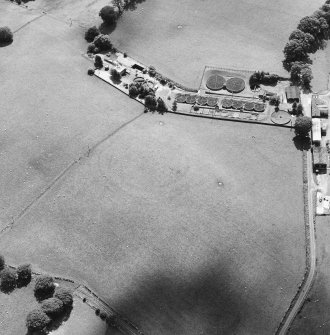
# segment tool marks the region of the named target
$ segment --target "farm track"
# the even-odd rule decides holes
[[[314,277],[316,270],[316,251],[315,228],[313,199],[312,184],[312,174],[311,169],[312,161],[311,152],[308,150],[305,164],[307,164],[306,170],[307,174],[308,182],[308,196],[308,222],[305,222],[306,228],[306,244],[307,242],[306,249],[307,248],[306,252],[307,256],[306,273],[305,277],[299,290],[293,300],[292,304],[289,308],[280,325],[275,335],[285,335],[290,331],[290,327],[296,316],[303,306],[303,305],[312,286]]]

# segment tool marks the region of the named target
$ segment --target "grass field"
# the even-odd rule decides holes
[[[25,323],[28,312],[32,310],[40,307],[40,305],[34,297],[34,288],[35,282],[33,279],[27,287],[17,288],[9,294],[0,293],[0,324],[1,334],[10,335],[27,334],[27,329]],[[68,317],[68,320],[64,321],[59,327],[51,332],[52,335],[116,335],[115,331],[108,329],[106,323],[97,316],[95,314],[87,304],[84,304],[79,298],[74,298],[73,308]]]
[[[287,75],[282,66],[283,55],[282,51],[292,30],[296,28],[298,21],[303,17],[311,14],[323,4],[325,0],[316,0],[309,2],[302,0],[293,0],[289,1],[281,0],[275,2],[260,0],[236,0],[232,1],[220,0],[183,0],[179,3],[175,0],[147,0],[137,6],[137,10],[126,12],[120,21],[112,35],[112,40],[116,46],[147,65],[154,65],[161,72],[173,79],[183,84],[197,88],[205,65],[223,67],[273,71],[279,74]],[[102,23],[97,13],[101,7],[109,3],[104,0],[73,0],[69,1],[61,0],[52,1],[48,0],[40,0],[27,3],[31,9],[44,9],[49,13],[69,22],[77,23],[85,27]],[[317,91],[325,89],[328,78],[328,51],[320,51],[317,55],[313,55],[314,61],[314,78],[313,85]]]
[[[181,0],[179,9],[176,0],[163,1],[159,0],[147,1],[135,11],[125,14],[112,36],[116,45],[141,61],[148,65],[155,65],[159,71],[176,80],[190,86],[197,87],[201,77],[204,65],[254,70],[261,69],[286,75],[281,62],[283,58],[282,51],[292,30],[296,28],[297,23],[301,18],[314,12],[325,1],[317,0],[310,2],[299,0],[289,1],[239,0],[232,1],[220,0]],[[322,61],[322,69],[326,66]],[[179,24],[182,28],[178,29]]]
[[[169,115],[142,114],[142,107],[102,82],[85,74],[90,63],[79,54],[85,48],[80,29],[45,15],[19,31],[12,45],[2,49],[0,116],[1,120],[0,203],[2,228],[23,210],[28,209],[12,229],[1,236],[1,246],[6,252],[8,261],[13,263],[32,262],[35,269],[70,277],[87,283],[144,330],[146,334],[178,335],[191,334],[272,334],[285,312],[303,276],[305,264],[301,156],[293,144],[290,130]],[[10,24],[11,3],[1,1],[0,8],[6,10],[6,21]],[[182,78],[187,84],[197,76],[190,71],[190,77]],[[154,66],[166,68],[160,57],[158,66],[154,58]],[[203,71],[204,61],[200,58],[198,71]],[[97,145],[88,157],[85,152]],[[70,2],[68,10],[78,2]],[[35,10],[27,14],[35,18]]]
[[[270,129],[252,125],[248,128],[241,124],[223,123],[172,116],[165,117],[146,115],[102,145],[85,161],[75,168],[22,219],[19,224],[1,238],[2,244],[13,260],[21,256],[20,250],[26,250],[25,257],[44,270],[84,280],[108,299],[110,304],[126,314],[148,334],[197,334],[203,331],[211,335],[215,329],[228,334],[268,334],[274,331],[298,285],[304,271],[304,238],[301,191],[300,156],[291,142],[291,134],[285,129]]]
[[[33,280],[28,286],[20,288],[15,290],[9,294],[5,294],[0,291],[0,325],[1,333],[4,334],[9,335],[26,334],[27,330],[25,324],[26,317],[28,312],[38,307],[38,303],[34,296],[33,290],[34,284]]]

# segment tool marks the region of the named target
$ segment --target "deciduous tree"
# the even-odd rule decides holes
[[[55,287],[54,280],[52,277],[48,276],[39,276],[36,280],[34,291],[34,293],[38,300],[39,299],[43,299],[43,298],[52,296],[54,292]]]
[[[0,44],[9,43],[11,43],[13,40],[13,34],[10,29],[9,27],[5,26],[4,27],[0,27]]]
[[[51,321],[51,319],[40,309],[35,309],[30,312],[27,316],[26,321],[26,325],[29,331],[44,331]]]
[[[59,299],[63,302],[65,308],[71,307],[73,303],[73,298],[72,291],[66,288],[64,288],[60,287],[56,289],[54,296],[55,297]]]
[[[300,116],[296,118],[295,125],[294,124],[295,131],[298,136],[304,137],[308,135],[312,128],[312,120],[310,117],[304,116]]]
[[[115,7],[111,6],[105,6],[100,10],[99,15],[105,24],[110,25],[111,25],[115,24],[119,16],[119,12],[118,11]]]
[[[16,271],[7,267],[1,271],[0,276],[1,283],[0,287],[3,292],[7,292],[11,291],[16,287],[17,281],[17,276]]]
[[[107,51],[112,49],[112,44],[109,36],[104,34],[100,34],[94,39],[93,44],[101,51]]]
[[[26,285],[30,283],[32,276],[31,264],[24,264],[17,267],[17,280],[20,285]]]
[[[100,35],[100,33],[99,29],[95,26],[94,26],[90,28],[85,32],[85,40],[88,42],[93,42],[94,39],[99,35]]]
[[[145,97],[145,106],[152,111],[156,110],[157,106],[157,101],[154,95],[150,95],[150,94]]]

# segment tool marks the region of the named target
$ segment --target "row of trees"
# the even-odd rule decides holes
[[[39,276],[36,280],[34,290],[34,294],[36,298],[40,303],[40,307],[29,312],[26,318],[26,326],[30,332],[43,332],[47,330],[53,321],[58,320],[60,318],[64,318],[64,315],[69,315],[71,311],[73,303],[73,299],[72,292],[68,289],[61,287],[55,288],[54,278],[47,276]]]
[[[326,0],[324,5],[310,16],[307,16],[301,19],[296,30],[293,31],[289,37],[289,41],[285,46],[283,51],[284,55],[283,66],[290,73],[291,79],[293,83],[302,87],[305,89],[309,90],[312,78],[313,78],[311,68],[312,61],[309,56],[318,50],[324,48],[326,42],[325,41],[329,39],[330,33],[329,24],[330,26],[330,0]]]
[[[29,331],[33,332],[37,331],[44,332],[54,319],[55,320],[71,311],[73,302],[73,297],[71,291],[68,289],[59,287],[55,289],[54,279],[49,276],[40,276],[35,280],[34,293],[35,297],[40,303],[40,307],[31,311],[26,318],[26,325]],[[12,291],[17,287],[27,286],[31,282],[32,276],[31,264],[23,264],[14,269],[6,265],[4,256],[0,255],[0,287],[3,292],[8,293]]]
[[[275,86],[278,82],[280,78],[278,75],[274,74],[270,74],[267,72],[261,71],[257,71],[253,73],[249,79],[249,84],[251,88],[251,89],[255,89],[259,87],[261,84],[266,85],[270,85]]]
[[[11,268],[8,266],[6,266],[4,257],[0,254],[0,288],[2,292],[8,293],[13,291],[17,287],[22,287],[28,285],[30,282],[32,277],[31,273],[32,273],[30,264],[25,264],[21,265],[16,269]]]

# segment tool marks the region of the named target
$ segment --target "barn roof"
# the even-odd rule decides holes
[[[327,149],[325,147],[321,147],[315,146],[313,148],[313,157],[314,165],[317,164],[323,164],[327,165],[328,159]]]
[[[285,89],[286,95],[288,100],[295,99],[300,99],[300,91],[299,87],[295,86],[287,86]]]

